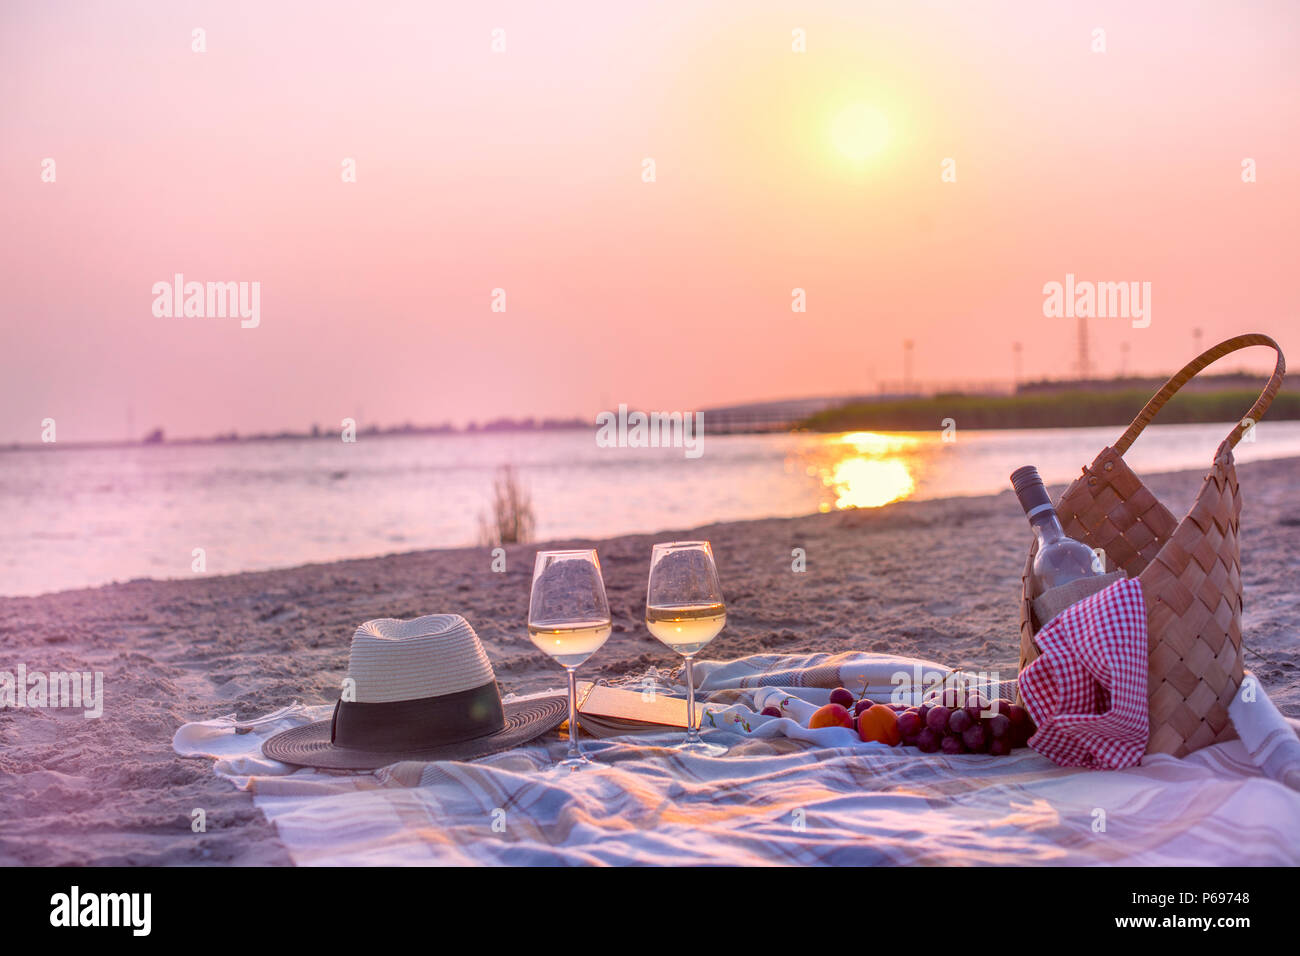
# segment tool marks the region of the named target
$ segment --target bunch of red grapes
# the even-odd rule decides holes
[[[1015,748],[1024,746],[1036,730],[1026,709],[1006,699],[991,700],[975,692],[967,694],[950,688],[928,699],[920,705],[904,709],[899,713],[898,724],[902,744],[919,748],[924,753],[942,752],[946,754],[979,753],[1007,755]]]

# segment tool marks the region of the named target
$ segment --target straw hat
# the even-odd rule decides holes
[[[330,719],[285,731],[263,742],[263,755],[290,764],[336,769],[373,769],[403,760],[467,760],[519,746],[558,726],[567,716],[567,698],[556,696],[503,704],[490,663],[473,628],[458,614],[436,614],[409,620],[384,619],[367,622],[358,627],[352,639],[345,691]]]

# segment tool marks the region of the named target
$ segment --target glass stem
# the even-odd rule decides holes
[[[566,668],[568,678],[569,700],[569,744],[567,757],[571,759],[581,758],[578,743],[579,726],[577,716],[576,687],[576,668]]]
[[[695,690],[693,676],[693,655],[686,655],[685,661],[686,678],[688,687],[688,724],[686,738],[687,742],[693,742],[698,739],[695,716]]]

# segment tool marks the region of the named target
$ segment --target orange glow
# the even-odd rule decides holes
[[[0,261],[5,347],[0,350],[0,443],[38,441],[41,420],[57,417],[59,442],[139,437],[157,425],[173,436],[333,428],[346,415],[377,426],[596,415],[625,401],[646,410],[701,410],[766,399],[881,394],[907,377],[925,386],[1069,376],[1076,325],[1044,314],[1044,285],[1071,272],[1085,280],[1151,282],[1156,303],[1150,328],[1099,318],[1088,328],[1090,360],[1099,374],[1167,375],[1193,348],[1193,327],[1208,345],[1250,327],[1294,342],[1293,271],[1300,183],[1300,125],[1284,122],[1297,98],[1295,4],[1204,4],[1195,16],[1170,17],[1163,4],[1110,4],[1102,18],[1112,51],[1092,52],[1092,22],[1067,3],[944,4],[941,25],[931,5],[828,0],[792,16],[789,3],[565,4],[563,16],[523,0],[495,4],[491,21],[473,4],[387,3],[373,16],[342,0],[288,0],[273,4],[204,4],[201,24],[180,20],[151,4],[6,4],[0,15],[0,144],[6,219]],[[193,282],[260,282],[261,324],[153,316],[151,286],[180,272]],[[791,314],[793,288],[807,290],[807,313]],[[192,52],[190,29],[206,29],[207,53]],[[1259,161],[1259,182],[1242,180],[1244,157]],[[902,341],[916,345],[905,376]],[[442,359],[431,386],[428,356]]]
[[[890,127],[887,118],[876,108],[862,104],[854,104],[838,112],[831,126],[831,139],[837,150],[847,158],[856,162],[862,162],[882,151],[888,143],[890,136]]]
[[[864,458],[851,458],[837,464],[832,471],[833,484],[836,491],[836,508],[877,507],[905,498],[914,490],[915,483],[904,461],[900,459],[879,460]]]
[[[916,489],[914,470],[917,453],[922,442],[918,436],[870,432],[852,432],[830,438],[818,449],[824,460],[808,467],[808,472],[818,476],[832,498],[821,503],[820,510],[879,507],[910,496]]]

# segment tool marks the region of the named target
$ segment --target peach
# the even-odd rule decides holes
[[[901,737],[898,725],[898,714],[887,705],[877,704],[864,711],[859,717],[859,738],[865,742],[881,742],[893,747],[900,743]]]
[[[838,703],[830,703],[816,710],[811,717],[808,725],[810,729],[818,729],[826,727],[843,727],[851,729],[853,725],[853,717],[848,709]]]

